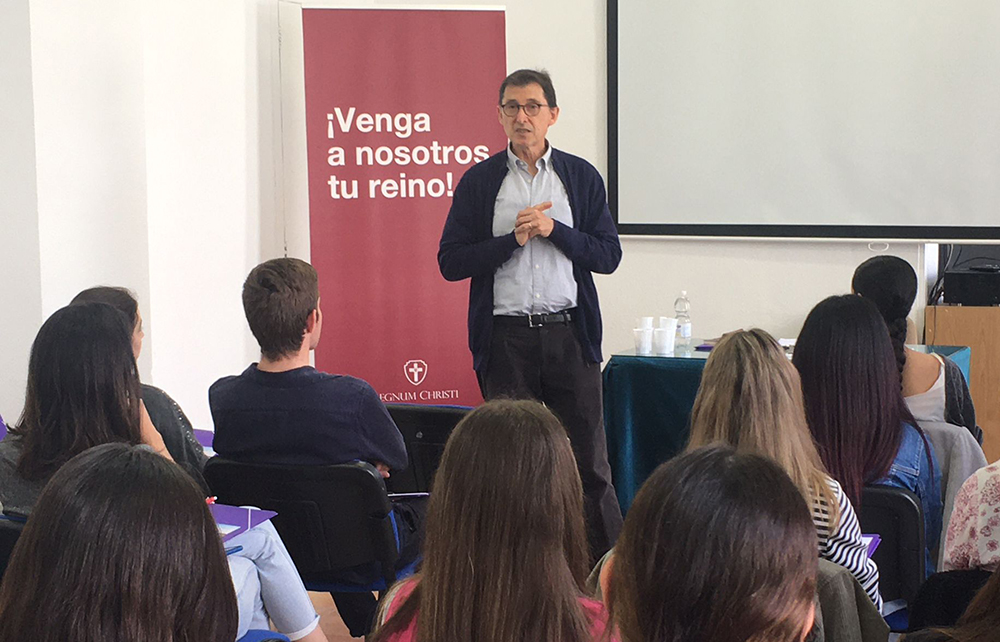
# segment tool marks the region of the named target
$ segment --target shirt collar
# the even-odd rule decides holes
[[[512,149],[511,143],[506,148],[509,168],[513,170],[518,169],[527,169],[527,163],[516,156]],[[543,171],[550,166],[553,146],[546,141],[546,151],[536,162],[539,171]]]
[[[313,379],[320,373],[311,366],[304,366],[290,370],[281,372],[276,372],[262,371],[258,369],[256,361],[250,365],[244,372],[242,376],[248,379],[264,385],[271,385],[280,387],[284,384],[294,385],[300,383],[304,383]]]

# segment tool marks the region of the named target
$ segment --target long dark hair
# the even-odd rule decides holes
[[[90,303],[64,307],[53,314],[41,327],[31,348],[25,406],[18,424],[9,430],[21,440],[21,453],[17,470],[25,479],[45,479],[75,455],[93,446],[110,442],[140,443],[140,386],[131,344],[132,329],[118,310],[106,304]]]
[[[377,634],[376,640],[387,640],[418,618],[418,641],[481,642],[508,642],[512,640],[553,640],[576,642],[588,639],[588,623],[580,603],[588,565],[583,515],[583,492],[575,461],[564,427],[548,409],[534,401],[493,401],[479,407],[460,422],[447,442],[429,502],[423,565],[416,588]]]
[[[873,302],[878,309],[886,323],[892,343],[899,372],[901,377],[906,360],[905,343],[907,328],[907,319],[917,293],[917,276],[911,265],[903,259],[893,256],[882,255],[868,259],[857,267],[852,280],[852,288],[855,293]]]
[[[624,642],[799,642],[804,635],[814,597],[817,569],[816,532],[807,505],[797,487],[776,463],[759,455],[739,454],[729,447],[711,446],[688,452],[661,465],[642,486],[630,509],[614,553],[608,597],[612,619]]]
[[[108,444],[90,449],[67,462],[46,485],[18,542],[0,588],[0,642],[66,642],[142,641],[147,642],[232,642],[237,634],[237,605],[232,582],[216,526],[196,485],[176,466],[153,452],[121,444]]]
[[[133,293],[127,288],[107,286],[97,286],[82,291],[73,298],[70,305],[85,303],[104,303],[114,307],[127,316],[129,327],[135,328],[138,318],[138,303]]]
[[[903,398],[893,350],[884,320],[873,303],[857,295],[831,296],[817,304],[809,314],[797,339],[793,360],[801,378],[807,420],[826,468],[841,485],[855,507],[860,506],[862,486],[886,476],[898,452],[906,422],[920,430]]]

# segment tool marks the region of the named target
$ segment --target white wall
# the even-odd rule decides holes
[[[673,304],[682,289],[687,290],[691,303],[694,336],[711,339],[733,329],[760,327],[780,338],[796,338],[808,311],[825,296],[848,293],[855,266],[874,254],[867,243],[849,242],[718,240],[670,240],[661,238],[623,237],[623,261],[615,274],[597,279],[605,326],[604,355],[632,348],[635,317],[655,315],[673,316]],[[888,251],[907,260],[918,269],[922,265],[923,247],[914,243],[892,244]],[[913,316],[923,328],[921,312]],[[881,252],[886,244],[872,245]],[[923,284],[917,300],[923,299]]]
[[[67,303],[80,289],[102,283],[125,285],[138,291],[141,303],[148,300],[145,236],[145,178],[142,106],[142,63],[137,32],[138,14],[134,4],[124,0],[85,0],[69,4],[52,0],[12,0],[0,8],[0,67],[3,71],[3,166],[0,170],[0,191],[2,195],[4,261],[1,287],[6,311],[3,325],[0,411],[12,422],[23,404],[28,349],[43,319]],[[149,356],[140,361],[140,372],[149,374]]]
[[[260,261],[261,191],[273,193],[273,181],[259,175],[262,159],[275,157],[272,149],[259,149],[258,103],[264,100],[258,89],[258,49],[272,46],[268,41],[258,46],[258,9],[263,3],[241,0],[173,0],[169,3],[145,2],[143,21],[145,76],[146,162],[148,173],[148,237],[151,301],[147,334],[153,336],[154,363],[150,382],[165,389],[184,409],[196,427],[211,428],[206,390],[220,376],[239,373],[258,354],[241,309],[240,289],[247,272]],[[265,30],[277,37],[274,21]]]
[[[8,423],[16,421],[23,405],[29,349],[42,315],[36,186],[29,16],[29,0],[4,0],[0,5],[0,88],[0,136],[4,142],[0,146],[0,414]]]
[[[239,289],[247,270],[261,259],[261,200],[274,207],[274,182],[259,179],[263,167],[274,172],[273,151],[258,146],[274,133],[261,134],[257,117],[260,95],[258,53],[258,13],[276,13],[275,3],[255,0],[176,1],[88,0],[68,4],[54,0],[13,0],[0,5],[0,107],[4,144],[0,150],[0,249],[0,300],[5,301],[0,337],[0,413],[14,421],[22,406],[28,349],[42,321],[83,288],[99,284],[123,285],[136,291],[148,333],[139,363],[141,378],[170,390],[198,426],[210,426],[206,391],[217,376],[240,371],[256,352],[242,315]],[[263,30],[276,40],[274,20]]]
[[[148,272],[146,238],[146,179],[144,134],[142,41],[140,31],[141,5],[130,0],[82,0],[71,3],[54,0],[31,0],[31,31],[42,309],[44,317],[67,304],[78,291],[98,284],[120,285],[136,290],[142,307],[148,304]],[[148,375],[150,359],[149,353],[140,360],[140,372]]]

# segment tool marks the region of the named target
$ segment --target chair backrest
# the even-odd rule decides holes
[[[387,484],[391,492],[430,492],[431,483],[440,461],[447,440],[455,426],[472,409],[452,406],[434,406],[403,404],[386,404],[389,412],[404,438],[409,460],[408,468],[403,471],[394,471]]]
[[[382,577],[390,584],[395,580],[395,564],[398,558],[398,549],[390,516],[391,508],[381,474],[368,462],[321,466],[268,465],[241,463],[215,457],[206,463],[205,476],[219,503],[254,506],[278,513],[271,521],[279,533],[301,576],[307,582],[336,581],[337,572],[378,563]]]
[[[7,567],[15,546],[23,529],[24,524],[22,522],[11,520],[4,518],[0,518],[0,579],[2,579]]]
[[[879,589],[885,601],[901,599],[911,602],[925,578],[925,541],[923,513],[919,498],[911,491],[901,488],[885,486],[868,486],[863,489],[862,501],[859,513],[859,522],[863,533],[878,534],[882,540],[872,557],[879,569]]]

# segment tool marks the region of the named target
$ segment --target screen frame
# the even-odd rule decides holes
[[[725,224],[622,223],[619,219],[618,197],[619,189],[619,125],[618,104],[619,90],[618,67],[618,0],[607,0],[607,112],[608,204],[619,234],[646,236],[727,237],[846,239],[892,239],[933,241],[954,240],[1000,240],[1000,225],[994,227],[968,226],[819,225]]]

